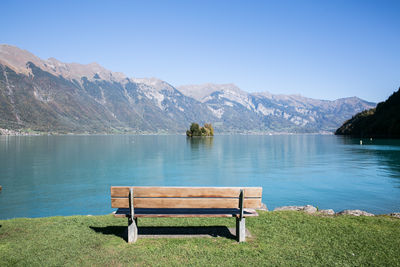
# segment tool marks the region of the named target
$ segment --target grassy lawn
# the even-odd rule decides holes
[[[261,216],[246,219],[246,225],[254,237],[247,242],[238,244],[235,240],[226,237],[208,238],[143,238],[132,244],[128,244],[123,238],[128,220],[115,218],[111,215],[99,216],[80,216],[27,219],[23,218],[8,220],[0,220],[0,266],[87,265],[120,266],[127,265],[198,265],[230,266],[245,265],[255,266],[264,265],[297,266],[358,266],[363,265],[386,266],[400,266],[400,220],[386,217],[350,217],[346,216],[330,217],[322,217],[299,212],[283,211],[281,212],[259,212]],[[220,226],[235,227],[235,219],[171,218],[166,219],[156,218],[139,219],[139,226]]]

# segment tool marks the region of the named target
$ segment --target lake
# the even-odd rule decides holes
[[[0,193],[0,219],[19,217],[37,217],[82,214],[106,214],[112,212],[110,200],[110,185],[174,186],[263,186],[263,201],[270,210],[278,206],[311,204],[321,209],[331,208],[338,212],[344,209],[359,209],[378,214],[400,211],[400,140],[375,140],[364,139],[360,146],[360,140],[330,135],[231,135],[188,139],[184,136],[173,135],[169,136],[108,135],[104,136],[0,136],[0,184],[4,188]]]

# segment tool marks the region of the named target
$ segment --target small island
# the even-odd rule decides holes
[[[214,130],[211,124],[207,123],[205,123],[203,127],[200,127],[198,123],[192,123],[189,130],[186,131],[186,135],[189,137],[197,137],[210,136],[214,136]]]

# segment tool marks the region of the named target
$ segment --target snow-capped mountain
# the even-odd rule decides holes
[[[308,98],[298,95],[274,95],[268,92],[258,93],[247,93],[236,86],[232,84],[205,84],[203,85],[195,85],[181,86],[177,87],[182,93],[199,101],[207,106],[220,121],[224,121],[228,125],[233,125],[232,129],[250,129],[254,131],[316,132],[330,132],[338,125],[345,120],[353,115],[355,110],[364,110],[375,106],[375,103],[365,101],[356,97],[343,98],[332,101]],[[245,121],[240,120],[239,118],[245,118]]]

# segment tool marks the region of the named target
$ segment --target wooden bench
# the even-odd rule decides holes
[[[111,186],[111,206],[118,209],[115,213],[115,217],[119,217],[128,218],[128,242],[136,242],[138,235],[137,221],[139,217],[236,217],[236,236],[239,242],[245,242],[245,217],[259,216],[255,209],[261,207],[262,187],[147,187]]]

